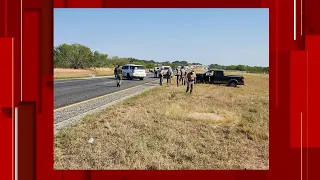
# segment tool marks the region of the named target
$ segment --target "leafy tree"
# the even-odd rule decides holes
[[[212,64],[208,67],[211,69],[217,69],[230,70],[245,71],[251,73],[268,73],[269,71],[269,67],[265,67],[255,66],[252,67],[247,65],[248,66],[242,65],[233,65],[225,66],[217,64]]]
[[[77,69],[89,67],[93,66],[92,65],[92,54],[90,48],[87,47],[83,45],[77,44],[72,44],[70,45],[66,44],[62,44],[54,49],[54,56],[55,54],[54,61],[55,65],[62,67],[65,67]]]

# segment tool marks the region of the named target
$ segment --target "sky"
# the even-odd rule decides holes
[[[110,56],[129,57],[146,60],[165,61],[181,61],[196,62],[204,64],[236,65],[241,64],[253,66],[269,66],[269,14],[268,9],[160,9],[76,9],[66,8],[66,9],[54,9],[54,45],[77,43],[88,46],[92,50],[107,54]]]

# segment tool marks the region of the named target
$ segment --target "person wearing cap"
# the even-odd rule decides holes
[[[185,71],[185,77],[184,81],[185,79],[184,84],[187,84],[187,79],[186,81],[187,77],[188,73],[189,73],[187,69]]]
[[[179,68],[176,68],[177,84],[178,87],[179,85],[181,76],[181,72]]]
[[[160,83],[161,87],[163,85],[163,81],[164,69],[162,66],[159,73]]]
[[[188,74],[192,73],[190,72],[192,71],[188,69],[188,71],[187,69],[185,75],[186,73],[185,77],[186,75],[186,84],[188,87],[188,82],[187,78]]]
[[[184,67],[181,69],[181,79],[182,85],[185,85],[186,71]]]
[[[186,94],[190,89],[190,95],[193,91],[193,90],[195,79],[195,74],[193,69],[191,72],[187,74],[187,87]]]
[[[167,84],[171,84],[172,74],[172,70],[173,69],[169,68],[166,74],[167,78]]]
[[[187,81],[188,74],[192,71],[186,70],[185,75],[186,73],[185,77],[186,76],[185,80],[186,78],[186,84],[188,87],[188,79]]]

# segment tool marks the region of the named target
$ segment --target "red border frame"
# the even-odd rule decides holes
[[[55,180],[65,180],[132,179],[163,179],[168,178],[201,179],[210,177],[224,180],[243,179],[318,179],[317,169],[320,158],[320,141],[318,128],[320,123],[317,117],[317,109],[320,98],[317,94],[317,72],[320,56],[318,52],[320,45],[320,13],[319,9],[320,5],[318,0],[302,0],[302,17],[301,13],[301,0],[296,0],[296,26],[297,40],[293,39],[294,26],[293,17],[294,0],[247,0],[199,1],[167,0],[157,1],[137,0],[133,1],[101,0],[40,0],[23,0],[22,9],[20,0],[0,0],[0,41],[1,53],[0,80],[1,84],[0,97],[0,135],[3,139],[0,151],[1,180],[14,179],[13,171],[14,161],[13,157],[14,119],[18,116],[18,141],[18,175],[20,179]],[[53,8],[71,8],[90,7],[94,8],[139,7],[143,8],[154,7],[170,7],[243,8],[269,8],[269,26],[270,102],[270,127],[270,149],[269,153],[270,157],[269,170],[265,171],[142,171],[57,171],[53,170],[53,65],[52,59],[53,55]],[[21,39],[22,38],[23,60],[21,65]],[[21,34],[21,9],[22,13],[22,37]],[[13,108],[18,108],[18,114]]]

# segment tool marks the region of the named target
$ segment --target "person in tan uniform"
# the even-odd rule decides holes
[[[187,81],[187,76],[189,72],[190,71],[186,69],[185,72],[185,84],[189,83]]]
[[[185,77],[186,81],[186,85],[188,86],[188,84],[187,77],[190,72],[189,72],[187,69],[185,73],[186,79]]]
[[[160,70],[159,74],[160,80],[160,84],[162,87],[163,83],[164,69],[163,67],[162,67]]]
[[[173,73],[171,68],[169,68],[166,75],[167,77],[167,84],[171,84],[172,74]]]
[[[188,73],[186,79],[187,77],[187,87],[186,94],[190,89],[190,94],[192,94],[194,86],[194,81],[195,83],[196,76],[194,72],[194,70],[192,70],[192,71]]]
[[[179,68],[176,68],[177,84],[177,88],[178,87],[180,82],[181,76],[181,72]]]
[[[196,83],[196,73],[194,69],[192,70],[195,78],[194,83],[195,85]]]
[[[185,85],[186,71],[184,68],[184,66],[181,70],[181,79],[182,85]]]

